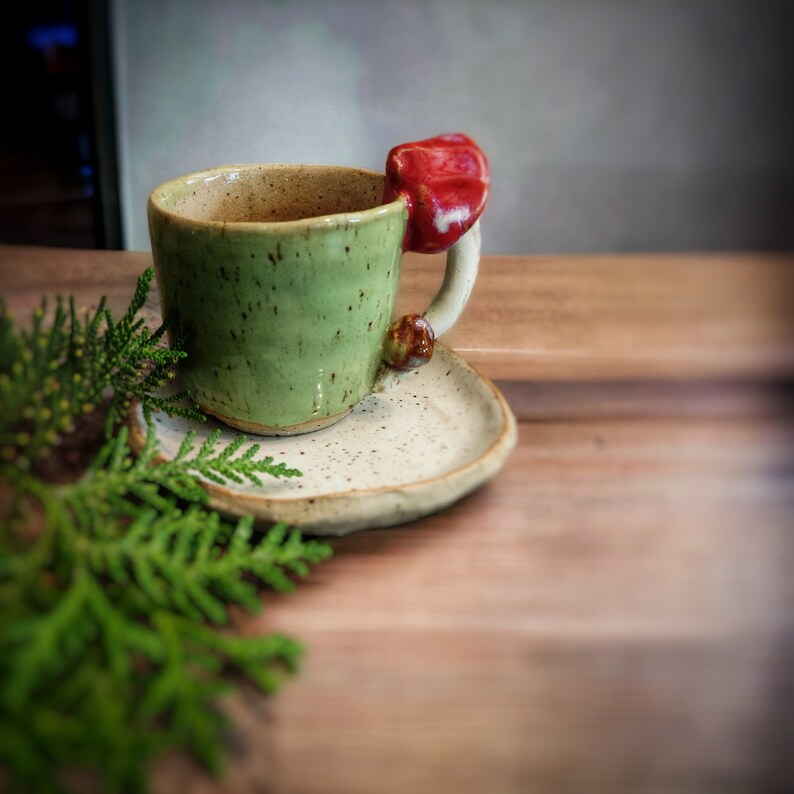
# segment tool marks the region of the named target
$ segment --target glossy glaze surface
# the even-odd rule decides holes
[[[405,198],[409,208],[409,221],[404,244],[404,249],[421,253],[437,253],[448,249],[475,224],[485,208],[489,196],[490,180],[488,164],[484,153],[472,139],[462,134],[453,133],[396,146],[389,153],[386,164],[386,187],[384,197],[387,202],[398,196]]]
[[[316,166],[254,166],[220,167],[169,182],[154,191],[149,203],[150,233],[163,310],[172,321],[172,339],[184,337],[188,357],[180,374],[200,405],[251,432],[270,433],[303,432],[342,417],[372,389],[381,359],[382,343],[390,321],[396,295],[407,210],[401,198],[382,206],[383,175],[362,170]]]
[[[383,357],[386,363],[399,370],[411,370],[430,362],[434,349],[435,337],[433,329],[427,319],[422,315],[408,314],[391,324],[384,342]]]
[[[255,438],[245,442],[238,454],[243,454],[254,442],[261,445],[256,458],[270,456],[302,471],[304,477],[266,481],[264,487],[230,482],[220,485],[203,479],[214,507],[235,515],[252,515],[264,521],[286,521],[312,533],[338,535],[361,529],[404,523],[447,506],[486,482],[500,470],[516,443],[516,423],[508,405],[497,389],[443,344],[438,344],[431,362],[387,392],[366,397],[343,422],[313,433],[286,438]],[[200,442],[217,426],[213,421],[202,424],[157,413],[154,423],[162,456],[167,460],[176,455],[188,429],[195,429]],[[134,445],[141,446],[147,429],[139,406],[130,413]],[[218,451],[239,437],[239,433],[223,426]]]

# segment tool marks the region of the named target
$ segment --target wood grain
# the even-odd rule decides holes
[[[794,374],[794,255],[701,255],[676,255],[541,257],[484,257],[475,291],[459,324],[443,340],[493,380],[571,381],[789,377]],[[0,246],[0,293],[10,297],[21,315],[35,306],[42,288],[50,292],[70,290],[87,306],[104,292],[116,311],[126,306],[134,276],[151,263],[150,254]],[[444,258],[407,255],[397,312],[424,311],[441,281]]]
[[[794,503],[794,423],[790,420],[649,420],[522,423],[519,447],[504,473],[488,486],[451,509],[414,525],[362,534],[334,541],[336,555],[291,597],[268,597],[262,617],[240,619],[238,629],[252,634],[277,629],[301,638],[309,648],[301,675],[265,707],[249,695],[227,704],[240,728],[231,741],[236,754],[226,782],[213,787],[184,762],[164,764],[158,771],[156,793],[188,784],[191,791],[332,793],[397,792],[716,792],[784,791],[794,780],[789,743],[794,727],[794,604],[792,514]]]
[[[446,336],[444,341],[492,378],[547,380],[654,379],[781,375],[794,373],[794,257],[762,255],[697,255],[679,255],[540,257],[484,257],[475,289],[462,321]],[[411,256],[406,261],[399,311],[423,309],[442,268],[442,262]]]
[[[487,792],[495,794],[749,794],[794,791],[794,413],[792,409],[792,257],[756,255],[681,256],[487,258],[465,319],[447,340],[502,384],[519,418],[519,445],[502,473],[479,491],[437,515],[408,526],[362,533],[333,541],[335,552],[292,596],[268,595],[261,616],[235,615],[234,630],[247,633],[286,631],[308,646],[302,672],[271,700],[247,691],[224,703],[236,725],[229,735],[231,762],[225,779],[214,781],[181,756],[161,760],[151,780],[154,792],[329,794]],[[89,306],[105,291],[116,308],[124,306],[149,255],[0,248],[0,288],[16,312],[33,307],[42,292],[73,291]],[[440,277],[433,261],[408,258],[401,301],[406,310],[421,308]]]

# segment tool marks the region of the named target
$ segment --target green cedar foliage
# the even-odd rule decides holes
[[[144,448],[134,457],[121,419],[136,398],[147,415],[156,410],[196,417],[195,408],[184,408],[183,395],[163,399],[154,395],[184,352],[162,346],[163,327],[151,334],[139,317],[153,275],[150,269],[140,277],[130,309],[117,324],[102,302],[96,312],[79,318],[72,300],[36,310],[30,331],[17,331],[0,306],[0,505],[0,682],[0,784],[21,791],[68,791],[75,774],[92,776],[103,791],[145,791],[147,764],[154,755],[172,749],[186,749],[213,771],[221,768],[224,719],[217,698],[245,680],[269,694],[297,664],[302,646],[284,635],[237,636],[227,630],[229,604],[255,612],[260,608],[259,587],[288,591],[316,563],[330,555],[330,548],[280,524],[257,535],[250,517],[232,523],[205,507],[206,493],[195,478],[262,484],[262,476],[291,477],[301,473],[267,458],[257,460],[258,444],[238,455],[244,438],[216,453],[217,432],[197,448],[195,434],[188,433],[175,459],[158,463],[156,438],[151,421]],[[104,442],[87,470],[74,482],[56,485],[37,475],[37,463],[59,453],[59,445],[93,412],[105,407]]]

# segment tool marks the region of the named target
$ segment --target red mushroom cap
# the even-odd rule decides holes
[[[449,248],[475,223],[485,208],[489,195],[490,180],[487,159],[476,143],[465,135],[455,133],[399,145],[389,152],[386,164],[386,182],[384,200],[390,201],[400,194],[407,200],[409,214],[408,225],[403,246],[404,250],[425,253],[437,253]]]

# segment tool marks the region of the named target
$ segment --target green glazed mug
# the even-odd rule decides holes
[[[174,179],[153,190],[148,201],[149,229],[162,308],[172,341],[180,339],[188,354],[178,374],[202,409],[237,429],[264,435],[288,435],[316,430],[342,419],[364,396],[392,385],[414,366],[425,362],[434,336],[440,336],[457,320],[470,294],[478,269],[480,242],[478,222],[448,250],[444,283],[428,310],[392,325],[408,212],[404,196],[383,204],[384,174],[347,167],[254,164],[218,167]]]

